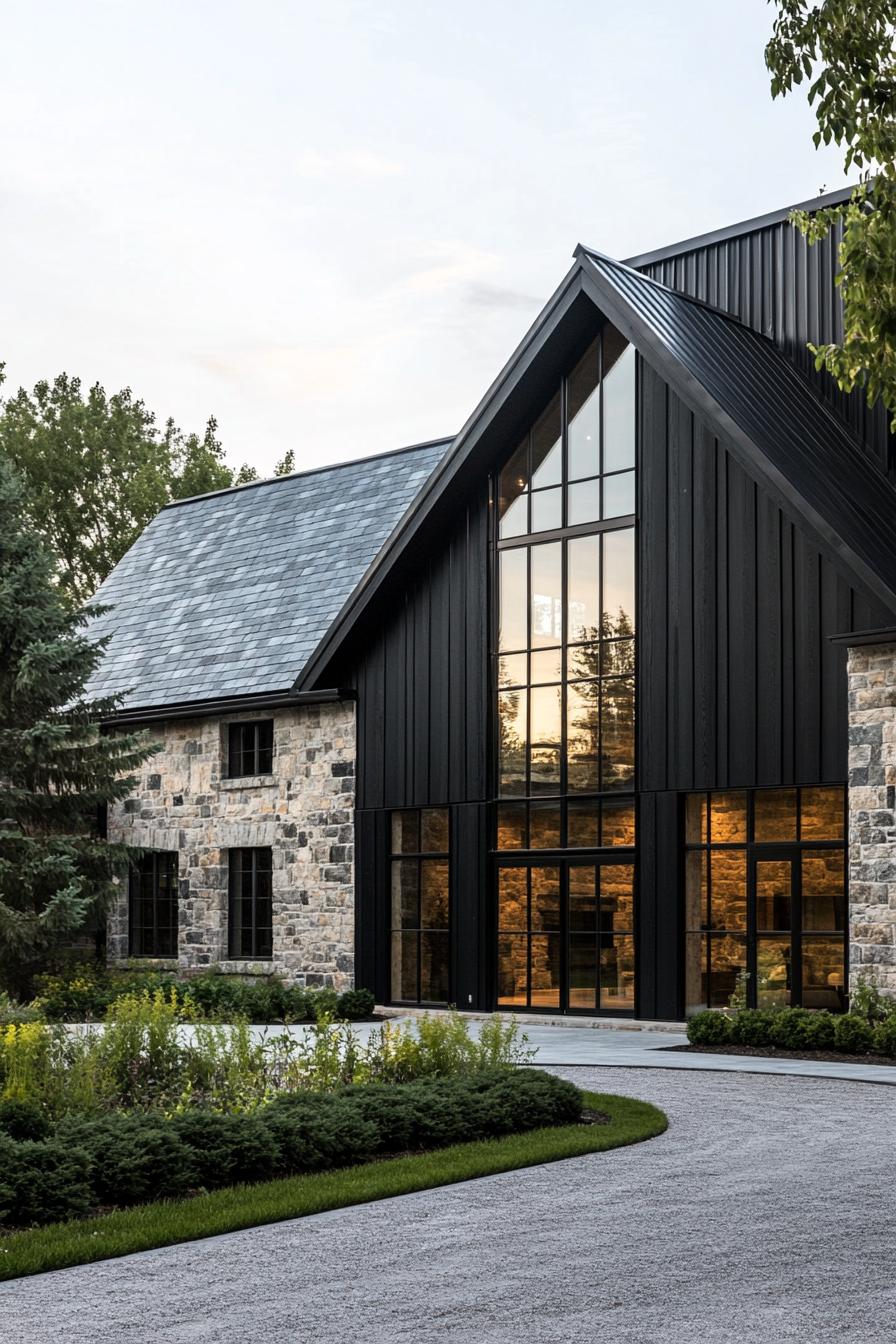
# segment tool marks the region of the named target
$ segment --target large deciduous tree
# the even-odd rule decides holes
[[[891,426],[896,432],[896,0],[771,0],[776,10],[772,36],[765,50],[773,97],[785,96],[805,82],[817,120],[814,145],[834,143],[844,149],[845,170],[859,169],[862,177],[847,202],[810,215],[796,210],[791,218],[812,244],[827,236],[840,220],[844,224],[837,279],[843,299],[844,325],[842,342],[812,346],[817,368],[827,368],[843,391],[863,388],[870,405],[881,399],[891,414]]]
[[[97,383],[85,393],[79,380],[61,373],[52,383],[40,381],[30,393],[23,388],[0,405],[0,453],[16,466],[26,485],[24,506],[33,527],[44,537],[58,559],[57,581],[79,604],[87,600],[153,517],[169,501],[256,480],[256,471],[245,465],[235,474],[225,463],[215,420],[210,418],[203,435],[182,433],[170,418],[160,430],[152,412],[128,388],[109,396]],[[277,475],[293,470],[294,461],[291,449],[277,466]]]
[[[89,613],[78,611],[57,584],[55,557],[27,523],[23,485],[14,469],[0,457],[0,987],[19,994],[28,989],[31,976],[54,951],[98,919],[115,888],[115,877],[127,865],[129,850],[101,839],[96,822],[100,808],[131,793],[135,782],[132,773],[155,749],[141,734],[100,732],[100,721],[118,707],[116,698],[86,701],[85,684],[102,657],[102,645],[88,638]]]

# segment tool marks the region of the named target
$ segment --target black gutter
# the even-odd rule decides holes
[[[126,708],[103,721],[103,727],[136,725],[147,723],[230,715],[236,713],[269,709],[298,708],[306,705],[344,701],[354,699],[354,691],[335,688],[302,692],[278,691],[145,707]]]
[[[850,186],[754,218],[630,257],[625,259],[625,264],[635,269],[681,255],[715,244],[736,238],[786,221],[794,209],[811,213],[848,202],[855,187]]]
[[[830,642],[839,645],[850,647],[860,647],[868,645],[889,644],[896,644],[896,627],[883,627],[877,629],[839,634],[828,637]]]

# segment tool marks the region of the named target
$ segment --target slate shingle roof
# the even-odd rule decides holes
[[[126,708],[145,707],[288,689],[451,442],[444,440],[397,452],[209,495],[166,507],[150,524],[102,585],[95,600],[113,608],[91,624],[92,636],[111,636],[106,655],[88,689],[89,695],[123,694]]]

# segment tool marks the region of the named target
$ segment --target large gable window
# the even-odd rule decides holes
[[[498,475],[494,676],[497,710],[495,844],[498,855],[499,1003],[512,1006],[631,1014],[634,1010],[636,548],[635,543],[635,350],[608,324],[584,353]]]
[[[178,910],[177,905],[178,883],[178,856],[176,852],[145,852],[132,866],[130,874],[129,907],[129,955],[135,957],[169,958],[177,955]]]
[[[607,326],[591,345],[500,473],[498,493],[499,536],[500,540],[584,526],[602,521],[632,516],[635,512],[635,448],[634,401],[635,353],[614,328]]]
[[[273,720],[259,720],[250,722],[233,723],[228,726],[227,776],[233,778],[270,774],[273,767]]]

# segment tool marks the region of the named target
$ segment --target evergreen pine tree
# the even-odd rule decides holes
[[[131,774],[155,749],[141,733],[101,733],[100,722],[118,708],[120,697],[86,701],[85,684],[103,657],[102,644],[91,641],[85,631],[91,612],[77,609],[57,584],[54,556],[25,522],[24,487],[11,464],[0,457],[0,987],[21,994],[49,956],[101,914],[114,891],[116,875],[126,869],[130,850],[102,840],[97,823],[103,805],[127,797],[135,782]]]

